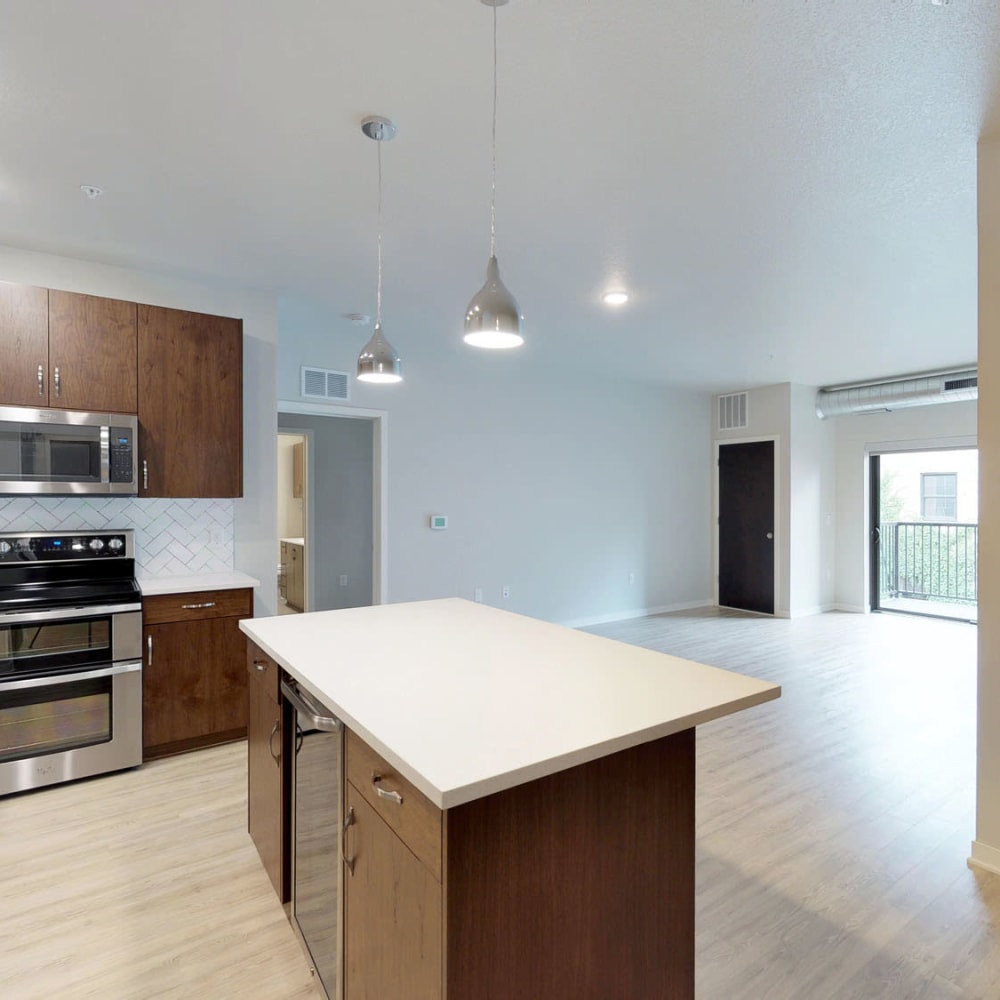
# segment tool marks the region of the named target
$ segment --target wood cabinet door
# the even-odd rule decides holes
[[[296,543],[288,543],[287,548],[288,556],[286,590],[286,602],[299,610],[304,610],[304,547]]]
[[[236,618],[221,618],[147,626],[145,630],[145,657],[143,691],[143,735],[144,755],[149,757],[238,738],[247,730],[247,711],[245,643]]]
[[[246,670],[247,676],[248,807],[248,828],[266,870],[279,897],[283,899],[282,869],[283,859],[282,817],[283,795],[281,772],[282,733],[280,704],[270,696],[266,677],[258,671],[254,663],[255,655],[263,662],[268,662],[268,669],[276,672],[277,667],[260,656],[259,650],[251,648],[248,653]]]
[[[0,364],[0,405],[15,405],[37,407],[48,407],[48,293],[46,289],[4,282],[0,282],[0,342],[3,346],[3,360]]]
[[[137,307],[135,303],[62,291],[49,290],[49,399],[51,407],[113,413],[137,414]]]
[[[242,495],[242,326],[240,320],[145,305],[138,305],[138,367],[140,495],[151,497],[237,497]]]
[[[353,859],[353,873],[345,871],[345,991],[347,1000],[383,1000],[394,997],[410,1000],[442,1000],[442,887],[348,781],[346,807],[354,822],[346,830],[345,853]]]

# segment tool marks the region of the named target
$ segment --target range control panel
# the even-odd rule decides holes
[[[93,559],[133,558],[133,539],[131,530],[121,532],[76,534],[40,532],[23,534],[11,533],[0,533],[0,563],[25,562],[50,562]]]

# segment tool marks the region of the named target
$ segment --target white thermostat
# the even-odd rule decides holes
[[[430,528],[434,530],[445,530],[448,526],[448,519],[447,515],[439,514],[430,515],[429,522]]]

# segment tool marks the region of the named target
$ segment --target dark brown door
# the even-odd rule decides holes
[[[719,549],[718,578],[720,606],[770,614],[774,614],[774,441],[719,445]]]
[[[48,407],[48,291],[43,288],[0,282],[0,346],[2,350],[2,362],[0,366],[0,405],[15,405],[37,407]]]
[[[113,413],[137,414],[137,382],[136,303],[62,291],[49,290],[49,361],[51,366],[49,401],[51,407]]]
[[[239,320],[144,305],[138,306],[140,496],[154,497],[233,497],[242,496],[242,324]]]

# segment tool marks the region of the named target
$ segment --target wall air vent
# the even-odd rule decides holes
[[[978,378],[976,369],[972,367],[967,369],[923,374],[880,381],[819,389],[816,402],[817,415],[822,418],[844,415],[896,410],[902,408],[974,400],[978,399]]]
[[[748,427],[748,393],[745,391],[721,396],[718,397],[718,431],[739,429]]]
[[[978,384],[977,376],[962,378],[953,378],[945,380],[943,388],[945,392],[957,391],[962,389],[977,388]]]
[[[349,399],[350,379],[349,373],[310,367],[301,367],[301,394],[305,399],[331,401],[345,401]]]

